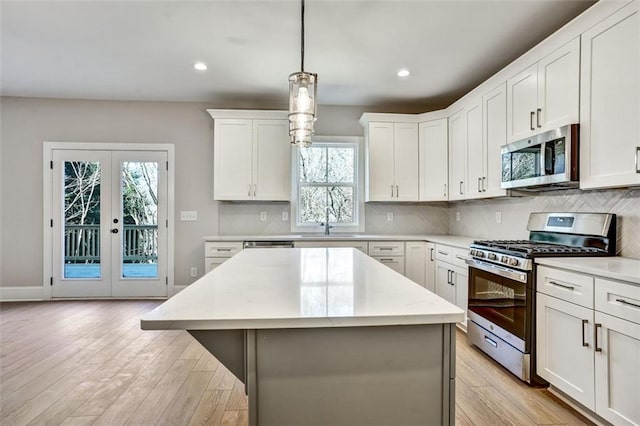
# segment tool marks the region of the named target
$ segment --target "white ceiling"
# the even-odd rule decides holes
[[[170,101],[202,101],[229,108],[247,104],[287,109],[288,74],[299,70],[299,3],[293,0],[129,1],[25,1],[1,1],[1,94],[7,96]],[[419,0],[306,0],[306,69],[319,75],[319,103],[327,105],[355,105],[411,112],[446,106],[526,51],[592,4],[592,0],[455,0],[441,1]],[[197,72],[191,67],[195,61],[204,61],[210,68],[205,72]],[[399,79],[395,73],[404,66],[413,72],[409,78]]]

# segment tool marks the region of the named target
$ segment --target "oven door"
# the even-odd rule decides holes
[[[530,274],[514,271],[501,267],[496,267],[494,272],[489,272],[492,268],[491,264],[475,261],[476,265],[471,260],[469,271],[469,285],[468,302],[469,318],[484,328],[492,332],[522,352],[528,352],[529,348],[530,335],[529,326],[531,322],[532,302],[532,291],[529,285]],[[483,269],[478,268],[480,264]],[[524,282],[521,277],[525,277]]]

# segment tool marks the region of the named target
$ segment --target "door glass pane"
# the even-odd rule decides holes
[[[121,278],[157,278],[158,274],[157,266],[158,262],[158,162],[122,162],[121,171],[122,239]]]
[[[65,161],[64,166],[64,277],[72,279],[101,278],[100,255],[100,201],[101,167],[100,162]]]

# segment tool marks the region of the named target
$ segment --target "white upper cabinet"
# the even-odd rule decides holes
[[[581,87],[580,111],[581,115],[580,142],[580,188],[587,189],[640,185],[640,21],[637,1],[630,4],[582,34]]]
[[[462,110],[449,117],[449,200],[463,200],[465,197],[464,187],[466,163],[466,136],[465,111]]]
[[[446,201],[448,197],[448,143],[447,139],[448,133],[448,120],[446,118],[420,123],[419,128],[419,201]]]
[[[580,39],[576,38],[507,81],[507,110],[508,140],[514,141],[564,125],[579,122],[580,56]]]
[[[484,174],[482,177],[482,189],[484,197],[497,197],[506,195],[506,191],[501,188],[501,165],[502,161],[501,154],[501,147],[507,143],[507,125],[506,84],[504,83],[483,96],[483,161],[485,161]]]
[[[466,128],[465,132],[466,146],[466,164],[467,166],[465,194],[466,199],[483,197],[482,180],[485,174],[486,152],[483,145],[483,120],[482,99],[477,99],[465,108],[465,118]]]
[[[246,200],[289,201],[291,192],[290,169],[291,155],[287,120],[267,119],[250,119],[214,118],[214,200]]]
[[[367,154],[367,178],[366,201],[418,201],[418,127],[417,123],[368,122],[366,134]]]

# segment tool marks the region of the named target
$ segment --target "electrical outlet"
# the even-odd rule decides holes
[[[260,212],[260,220],[262,221],[266,221],[267,219],[267,212],[263,211],[264,212]]]
[[[180,214],[180,220],[183,221],[197,221],[197,211],[181,211]]]
[[[501,211],[497,211],[495,214],[495,219],[497,224],[501,224],[502,220],[502,216]]]
[[[191,267],[190,270],[190,276],[193,277],[197,277],[197,267]]]
[[[387,221],[391,221],[390,222],[394,220],[394,213],[392,212],[387,212]]]
[[[461,213],[460,211],[456,211],[455,216],[456,221],[459,222],[461,219]]]
[[[282,221],[288,221],[289,219],[289,212],[285,211],[283,211],[282,214]]]

